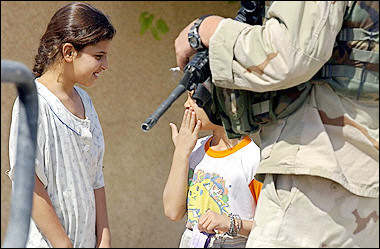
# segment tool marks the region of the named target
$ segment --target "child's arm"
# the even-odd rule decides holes
[[[172,139],[175,146],[173,157],[172,164],[166,185],[163,194],[163,202],[165,214],[168,218],[174,221],[181,220],[187,211],[186,204],[188,185],[188,177],[189,157],[196,143],[201,125],[201,122],[196,120],[195,114],[191,108],[185,110],[179,133],[175,124],[170,124],[172,131]]]
[[[39,178],[35,174],[35,184],[33,196],[33,200],[32,217],[35,222],[49,241],[53,247],[62,248],[72,248],[73,246],[70,240],[62,226],[57,216],[53,207],[50,199],[47,192]]]
[[[199,218],[198,223],[198,229],[202,232],[213,233],[217,232],[215,230],[219,232],[228,232],[230,228],[230,219],[227,215],[219,214],[211,210],[209,210]],[[239,232],[239,234],[243,235],[248,237],[250,233],[253,223],[253,221],[243,220],[242,221],[242,226]]]
[[[97,248],[111,248],[111,238],[108,220],[108,216],[107,212],[106,201],[105,188],[103,187],[98,189],[94,189],[95,198],[96,210],[96,226],[97,244]]]

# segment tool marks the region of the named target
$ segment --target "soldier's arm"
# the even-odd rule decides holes
[[[279,1],[273,3],[268,11],[268,19],[263,26],[257,25],[253,26],[230,19],[225,19],[220,22],[209,41],[209,47],[210,65],[215,85],[226,88],[251,90],[257,92],[263,92],[288,88],[304,82],[310,79],[323,65],[330,57],[334,46],[335,38],[341,27],[345,10],[347,5],[347,1],[336,1],[332,2],[314,1]],[[200,29],[206,29],[208,17],[201,25]],[[202,41],[208,37],[203,37],[201,32]]]

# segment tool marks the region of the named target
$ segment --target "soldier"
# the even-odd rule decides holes
[[[242,134],[252,134],[260,129],[261,145],[261,160],[256,177],[263,185],[247,247],[379,247],[379,140],[378,19],[378,2],[346,1],[278,1],[266,3],[264,24],[254,26],[218,16],[208,16],[201,22],[192,21],[174,40],[178,66],[183,69],[192,54],[202,47],[208,48],[213,83],[215,87],[213,101],[218,110],[229,139]],[[194,42],[194,29],[198,35]]]

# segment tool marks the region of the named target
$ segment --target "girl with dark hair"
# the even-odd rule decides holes
[[[35,186],[33,200],[32,218],[30,228],[27,247],[59,247],[63,248],[76,247],[111,247],[103,173],[104,138],[98,116],[88,94],[81,88],[74,85],[77,83],[85,87],[91,87],[99,77],[101,72],[108,68],[107,56],[110,50],[111,41],[116,32],[108,17],[99,10],[86,3],[72,2],[58,10],[49,22],[46,32],[41,39],[33,70],[36,76],[35,83],[37,88],[39,105],[39,114],[35,168]],[[10,140],[10,160],[11,168],[9,176],[13,181],[16,151],[17,131],[19,119],[19,99],[17,98],[13,107]]]
[[[180,241],[179,248],[244,248],[251,229],[258,199],[261,191],[262,183],[254,179],[260,159],[260,149],[250,137],[244,136],[233,139],[228,138],[222,125],[213,123],[203,108],[199,107],[194,96],[195,91],[189,91],[187,100],[184,104],[185,110],[179,131],[175,124],[170,123],[172,138],[175,148],[171,168],[163,193],[164,214],[172,221],[179,221],[187,214],[186,226]],[[200,130],[207,131],[212,131],[212,135],[198,138]]]

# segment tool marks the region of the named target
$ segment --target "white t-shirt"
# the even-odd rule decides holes
[[[228,215],[230,213],[237,214],[244,220],[253,220],[256,206],[254,199],[249,186],[253,182],[255,173],[258,167],[260,159],[260,148],[247,136],[234,147],[223,151],[215,151],[210,148],[211,135],[198,140],[192,153],[189,159],[189,186],[187,203],[188,215],[186,228],[192,228],[197,223],[200,216],[210,209],[220,214],[224,214]]]
[[[72,114],[55,95],[36,79],[35,81],[37,89],[39,106],[39,113],[35,167],[35,172],[45,187],[58,217],[64,229],[75,247],[96,247],[95,229],[96,215],[94,190],[104,186],[103,171],[104,139],[100,123],[90,97],[84,90],[78,87],[74,87],[81,97],[85,111],[85,119],[81,119]],[[19,116],[19,98],[17,98],[13,107],[9,146],[10,162],[10,168],[9,176],[13,181],[14,173],[14,167],[16,158],[17,132]],[[52,247],[45,236],[39,230],[32,219],[26,247]]]

